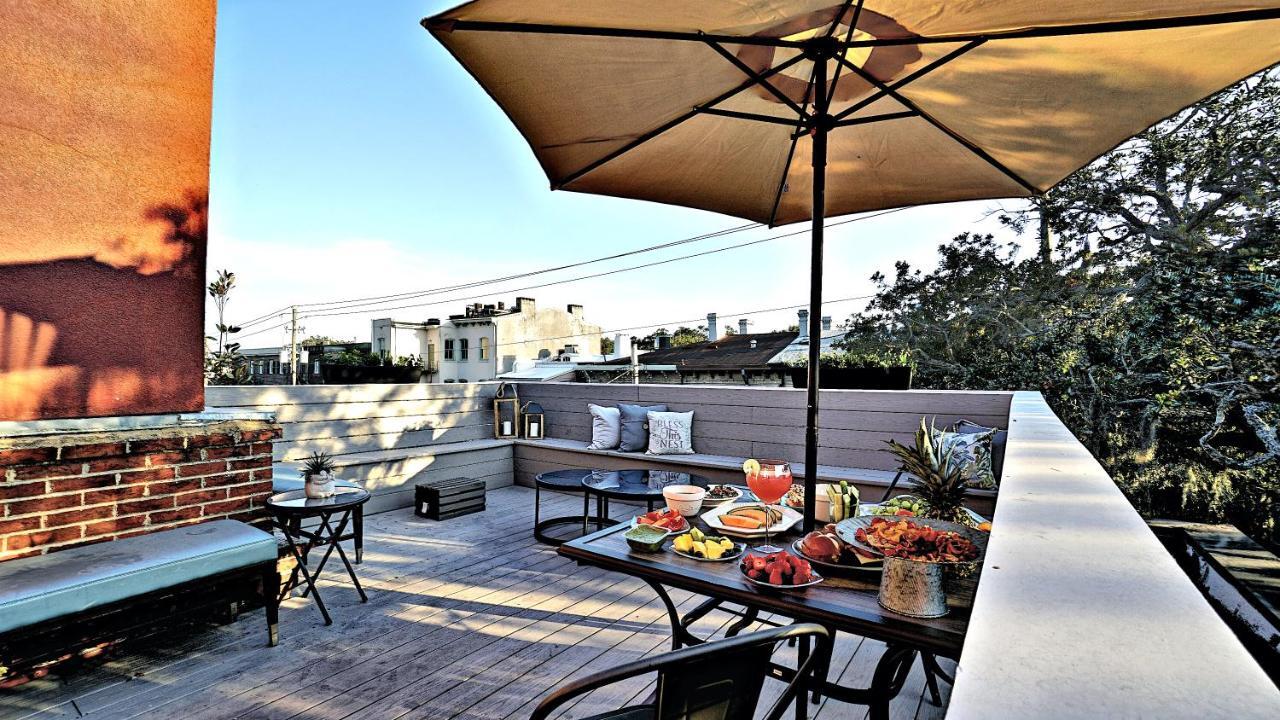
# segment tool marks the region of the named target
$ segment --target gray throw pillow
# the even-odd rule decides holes
[[[588,448],[593,449],[605,450],[617,448],[620,442],[621,426],[621,415],[618,408],[601,406],[589,403],[588,408],[592,418],[592,440]]]
[[[649,436],[648,453],[654,455],[694,454],[691,431],[694,413],[690,412],[652,412],[648,413],[649,427]]]
[[[635,452],[648,450],[648,412],[664,412],[668,409],[665,404],[648,406],[625,404],[620,403],[619,408],[621,415],[621,441],[618,449],[625,452]]]
[[[957,433],[978,434],[994,431],[991,442],[991,461],[994,478],[997,484],[1002,476],[1003,462],[1008,434],[1007,430],[983,426],[967,420],[961,420],[953,426],[952,431]]]

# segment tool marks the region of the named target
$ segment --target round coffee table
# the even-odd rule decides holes
[[[595,471],[578,469],[565,469],[541,473],[535,477],[535,518],[534,533],[535,539],[545,544],[557,546],[573,538],[560,538],[547,534],[548,529],[563,525],[581,525],[583,536],[589,533],[588,522],[594,522],[600,527],[600,517],[590,517],[589,500],[583,480]],[[581,515],[561,516],[543,519],[540,516],[540,494],[543,489],[558,492],[583,495],[583,511]]]
[[[274,527],[283,533],[291,553],[297,563],[289,583],[284,587],[282,598],[297,585],[297,574],[301,571],[307,587],[302,596],[312,595],[327,625],[332,625],[332,620],[316,587],[316,581],[332,554],[336,550],[363,603],[368,599],[360,584],[357,576],[340,543],[355,511],[360,510],[370,497],[370,493],[360,488],[338,487],[334,496],[319,499],[307,498],[304,490],[294,490],[273,495],[265,502]],[[307,569],[307,558],[311,549],[317,547],[327,547],[314,573]],[[303,529],[302,522],[313,519],[319,522],[315,529]],[[336,525],[331,522],[335,514],[338,518]]]
[[[604,522],[609,522],[609,500],[644,501],[649,511],[653,511],[655,502],[664,500],[662,489],[669,485],[693,485],[705,488],[712,482],[704,476],[677,471],[646,469],[624,469],[620,470],[595,470],[581,480],[588,497],[595,495],[597,499],[597,527],[603,527]]]

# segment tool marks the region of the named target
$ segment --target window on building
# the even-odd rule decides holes
[[[444,360],[454,360],[454,340],[450,339],[446,339],[444,342]]]
[[[467,361],[469,357],[469,340],[464,338],[459,340],[459,361]]]
[[[490,340],[486,337],[479,340],[479,360],[484,361],[490,359]]]

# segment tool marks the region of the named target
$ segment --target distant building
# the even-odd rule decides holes
[[[551,359],[563,355],[598,353],[601,343],[601,327],[585,322],[582,305],[571,304],[564,310],[537,307],[533,298],[517,298],[514,306],[472,304],[463,313],[451,316],[445,321],[433,318],[420,323],[394,320],[389,318],[372,320],[371,352],[393,358],[412,356],[421,357],[428,370],[428,380],[432,382],[476,382],[495,379],[500,375],[516,371],[517,363]]]
[[[251,379],[255,384],[270,385],[282,385],[291,383],[288,353],[288,346],[267,347],[243,349],[239,352],[246,361]],[[320,365],[322,357],[326,354],[336,354],[351,350],[368,352],[371,344],[354,342],[319,345],[300,345],[298,363],[298,384],[322,384]]]
[[[807,362],[810,344],[809,339],[809,314],[807,310],[799,310],[798,315],[798,321],[799,332],[793,342],[772,359],[770,363],[785,364],[797,362]],[[847,332],[840,330],[832,331],[832,318],[824,315],[821,319],[822,334],[820,340],[821,346],[819,351],[823,353],[835,351],[837,343],[845,338]]]
[[[708,335],[715,338],[706,342],[674,347],[668,335],[655,336],[656,348],[638,355],[639,382],[649,384],[737,384],[784,385],[789,383],[786,368],[773,359],[791,345],[798,335],[794,332],[746,333],[746,321],[740,321],[738,333],[716,338],[716,325],[714,315],[708,315]],[[598,365],[579,366],[578,379],[584,382],[609,383],[632,381],[629,357],[620,357]]]

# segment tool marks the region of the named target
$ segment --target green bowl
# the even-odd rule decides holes
[[[654,528],[650,526],[640,525],[626,532],[623,536],[632,549],[643,552],[657,552],[661,550],[664,543],[671,533],[667,531]]]

